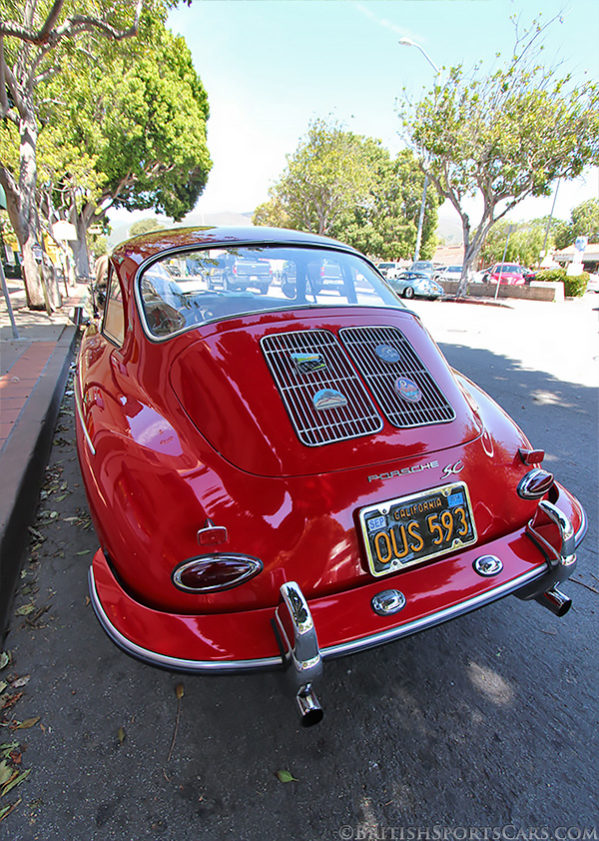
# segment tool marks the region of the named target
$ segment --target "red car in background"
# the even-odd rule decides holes
[[[100,322],[89,326],[82,340],[75,381],[77,449],[91,513],[100,544],[88,573],[92,606],[105,632],[125,652],[159,667],[199,674],[284,669],[304,725],[316,723],[323,715],[313,687],[322,677],[324,661],[395,641],[513,594],[523,599],[534,599],[561,617],[571,604],[557,586],[575,570],[575,552],[587,529],[584,508],[542,465],[544,455],[482,389],[450,367],[421,322],[386,285],[372,263],[355,250],[333,240],[288,230],[199,228],[155,232],[121,244],[111,256],[104,313]],[[254,277],[257,260],[268,275],[284,268],[294,280],[284,292],[280,285],[213,288],[214,273],[234,260],[238,277]],[[309,283],[314,277],[341,278],[334,295]]]
[[[517,264],[507,263],[496,264],[483,275],[483,282],[497,283],[498,279],[501,284],[522,285],[526,283],[525,275],[529,270]]]

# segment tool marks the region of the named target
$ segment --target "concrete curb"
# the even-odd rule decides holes
[[[37,508],[37,501],[45,467],[48,461],[55,427],[74,351],[77,329],[73,326],[65,326],[44,371],[31,393],[25,411],[10,436],[0,457],[0,473],[5,490],[0,501],[0,642],[4,639],[9,623],[9,613],[21,564],[22,557],[28,538],[27,528],[31,523]]]

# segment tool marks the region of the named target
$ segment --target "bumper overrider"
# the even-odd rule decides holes
[[[454,593],[439,610],[430,564],[411,569],[408,582],[401,572],[344,592],[307,600],[297,582],[289,581],[280,587],[280,601],[276,608],[263,608],[230,613],[194,615],[168,613],[143,605],[123,588],[102,550],[97,551],[89,571],[90,600],[101,626],[116,645],[129,654],[148,663],[174,671],[204,674],[222,674],[261,670],[283,670],[305,726],[320,722],[323,714],[313,688],[322,675],[323,661],[369,649],[413,634],[465,614],[511,594],[526,600],[534,599],[560,617],[566,613],[572,602],[556,587],[573,573],[576,565],[575,551],[587,531],[586,515],[580,505],[580,523],[576,531],[567,515],[552,503],[542,499],[534,517],[520,531],[485,544],[483,554],[479,545],[442,560],[446,592]]]

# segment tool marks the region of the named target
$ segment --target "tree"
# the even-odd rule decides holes
[[[12,172],[3,159],[0,165],[0,182],[6,193],[8,213],[21,247],[28,306],[38,308],[45,305],[49,311],[48,283],[42,272],[40,277],[34,255],[34,248],[42,239],[36,191],[37,183],[37,146],[39,133],[37,89],[43,82],[60,72],[61,64],[68,61],[81,41],[91,57],[98,40],[108,39],[116,42],[136,36],[142,10],[150,5],[165,9],[165,3],[154,0],[77,0],[2,0],[0,8],[0,117],[15,126],[19,137],[19,157],[17,170]]]
[[[411,152],[405,150],[394,161],[380,142],[345,130],[337,124],[328,125],[324,120],[316,120],[310,125],[307,135],[301,139],[295,153],[288,157],[288,164],[278,183],[269,191],[271,199],[254,210],[253,223],[310,231],[338,238],[373,256],[390,259],[408,257],[414,249],[424,177]],[[437,200],[432,189],[428,198],[423,235],[423,255],[433,251]]]
[[[540,260],[548,224],[549,232],[546,248],[551,248],[554,242],[555,232],[559,225],[558,221],[545,217],[526,222],[512,223],[504,219],[499,221],[489,232],[481,250],[484,266],[501,261],[505,252],[505,260],[529,266],[538,264]],[[505,248],[507,242],[507,251]]]
[[[574,87],[569,76],[559,77],[556,69],[541,65],[539,58],[542,34],[551,21],[543,26],[536,22],[521,36],[517,29],[514,51],[506,66],[484,76],[478,66],[471,78],[466,77],[462,65],[451,68],[445,84],[436,83],[433,90],[415,105],[405,102],[400,112],[408,138],[422,160],[422,167],[435,185],[440,196],[450,201],[461,218],[464,244],[463,271],[458,292],[463,294],[485,239],[494,224],[528,196],[548,195],[556,178],[570,179],[578,176],[586,164],[599,164],[599,92],[595,83]],[[482,199],[482,210],[479,221],[473,225],[463,202],[476,194]]]
[[[570,222],[562,224],[559,234],[556,239],[556,244],[557,248],[562,249],[572,245],[578,236],[587,236],[590,242],[599,242],[599,200],[594,198],[585,201],[572,209]]]
[[[61,166],[54,189],[62,188],[70,219],[77,227],[79,248],[76,254],[78,273],[87,274],[86,230],[102,221],[109,207],[124,207],[130,210],[152,208],[178,220],[193,208],[206,183],[211,164],[206,139],[208,104],[206,92],[193,66],[191,54],[184,40],[175,36],[159,21],[153,21],[151,31],[145,31],[142,44],[115,51],[98,67],[82,68],[70,75],[68,97],[60,120],[54,120],[54,146],[63,149],[86,149],[93,161],[92,178],[77,179],[69,166]],[[52,98],[61,97],[58,89]]]
[[[328,125],[323,119],[316,119],[311,123],[307,135],[301,139],[297,149],[288,159],[287,166],[278,184],[269,191],[270,200],[256,210],[254,221],[262,222],[279,218],[281,226],[323,234],[330,234],[332,228],[348,206],[353,206],[368,193],[373,177],[369,167],[369,159],[360,137],[334,124]]]
[[[142,219],[132,224],[129,229],[129,236],[132,237],[164,229],[166,227],[156,219],[152,218],[145,219]]]
[[[394,160],[380,143],[365,138],[365,145],[369,149],[370,165],[373,177],[368,196],[353,207],[347,208],[331,231],[333,236],[376,258],[384,260],[410,259],[414,253],[424,182],[424,176],[413,155],[409,150],[402,150]],[[436,244],[437,211],[438,199],[435,189],[428,189],[427,194],[420,252],[423,258],[430,258],[434,252]]]

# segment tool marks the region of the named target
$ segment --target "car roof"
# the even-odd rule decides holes
[[[332,248],[358,254],[353,248],[333,239],[315,234],[285,229],[258,227],[227,227],[205,226],[203,227],[182,227],[155,231],[132,238],[118,245],[113,252],[112,259],[118,263],[129,258],[139,265],[146,260],[159,253],[183,249],[213,247],[224,247],[258,243],[272,245],[312,245]]]

